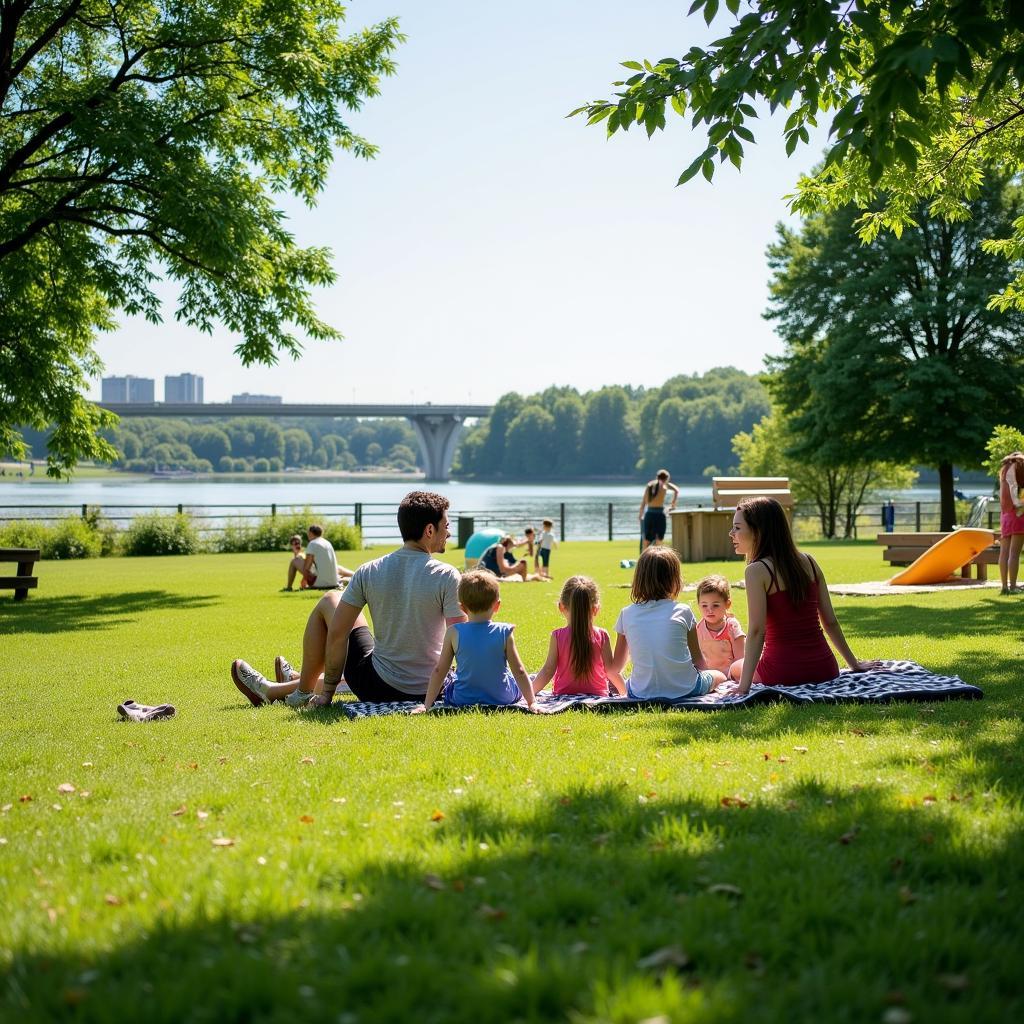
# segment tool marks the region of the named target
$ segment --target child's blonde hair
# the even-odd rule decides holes
[[[670,547],[652,546],[645,549],[640,555],[636,565],[631,593],[633,603],[642,603],[669,598],[675,598],[682,589],[682,579],[681,566],[677,553]]]
[[[727,603],[731,601],[731,591],[729,581],[722,575],[712,574],[705,577],[697,584],[696,593],[696,599],[698,603],[703,594],[716,594]]]
[[[570,633],[569,658],[571,670],[576,679],[586,679],[590,676],[593,658],[593,616],[600,603],[599,589],[595,581],[585,576],[578,575],[567,578],[561,592],[560,603],[568,614],[568,622]]]
[[[474,569],[462,574],[458,587],[458,599],[461,605],[470,613],[479,614],[489,611],[500,598],[500,589],[497,577],[489,571]]]

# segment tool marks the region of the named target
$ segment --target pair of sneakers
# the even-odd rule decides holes
[[[270,681],[261,673],[243,660],[237,659],[232,663],[231,674],[234,685],[249,701],[254,706],[258,707],[271,703],[269,692]],[[275,681],[280,684],[296,680],[299,674],[282,655],[275,657]],[[283,699],[290,707],[304,707],[312,700],[313,694],[296,690]]]

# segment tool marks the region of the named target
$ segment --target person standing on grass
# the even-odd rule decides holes
[[[860,661],[853,653],[834,614],[824,574],[810,556],[797,550],[785,511],[774,498],[760,497],[741,502],[736,509],[730,534],[736,552],[746,556],[745,583],[748,606],[748,623],[742,667],[738,683],[725,685],[728,693],[746,694],[754,682],[766,685],[795,685],[830,681],[839,675],[837,660],[827,641],[826,633],[854,673],[879,668],[878,661]]]
[[[326,593],[310,613],[303,639],[303,659],[299,680],[289,679],[272,683],[245,661],[236,660],[230,669],[234,685],[256,706],[282,699],[294,707],[329,705],[343,675],[351,691],[362,701],[423,701],[432,672],[438,660],[447,626],[466,620],[458,601],[459,570],[433,557],[444,552],[449,535],[448,500],[437,493],[413,491],[400,502],[397,519],[404,546],[387,555],[357,567],[345,590]],[[377,635],[371,634],[363,609],[369,608]]]
[[[676,507],[679,492],[678,488],[670,482],[670,473],[662,468],[646,486],[640,508],[639,517],[642,526],[644,550],[653,544],[660,544],[664,539],[667,528],[667,519],[665,514],[664,503],[668,491],[672,491],[672,499],[669,507],[670,511]]]
[[[999,564],[1001,583],[1001,595],[1018,594],[1024,592],[1017,584],[1021,552],[1024,545],[1024,496],[1021,491],[1024,486],[1024,452],[1016,451],[1005,457],[1000,464],[999,477],[1000,519],[1000,541]]]

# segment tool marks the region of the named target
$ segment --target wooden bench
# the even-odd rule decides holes
[[[886,545],[883,555],[883,560],[896,567],[908,566],[935,544],[949,534],[941,532],[920,532],[898,533],[878,533],[876,539],[877,543]],[[975,566],[976,578],[980,581],[987,581],[987,566],[998,564],[999,554],[999,544],[992,544],[960,569],[962,578],[969,579],[972,575],[972,565]]]
[[[715,508],[728,508],[733,509],[742,501],[757,497],[772,497],[787,509],[792,509],[794,503],[788,477],[762,478],[740,477],[714,477],[712,481],[712,503]]]
[[[14,600],[23,600],[27,598],[29,589],[35,589],[38,585],[38,579],[32,573],[35,562],[39,560],[40,554],[40,549],[8,548],[0,548],[0,564],[13,562],[17,563],[17,574],[13,576],[0,576],[0,589],[14,589]]]

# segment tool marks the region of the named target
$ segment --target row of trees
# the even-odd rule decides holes
[[[573,388],[552,388],[526,397],[513,392],[500,397],[490,417],[472,428],[460,444],[455,470],[462,475],[482,479],[507,477],[541,479],[650,475],[664,463],[680,478],[727,470],[733,464],[732,439],[737,432],[748,430],[768,411],[768,397],[758,377],[729,367],[712,370],[703,375],[676,376],[658,388],[607,387],[582,395]]]
[[[155,468],[188,469],[201,472],[277,472],[289,467],[351,470],[360,467],[382,467],[404,471],[415,469],[420,454],[413,429],[403,419],[279,420],[241,417],[224,421],[200,422],[158,418],[125,419],[103,434],[116,453],[115,466],[131,471],[149,471]],[[28,440],[45,451],[47,434],[29,431]]]

